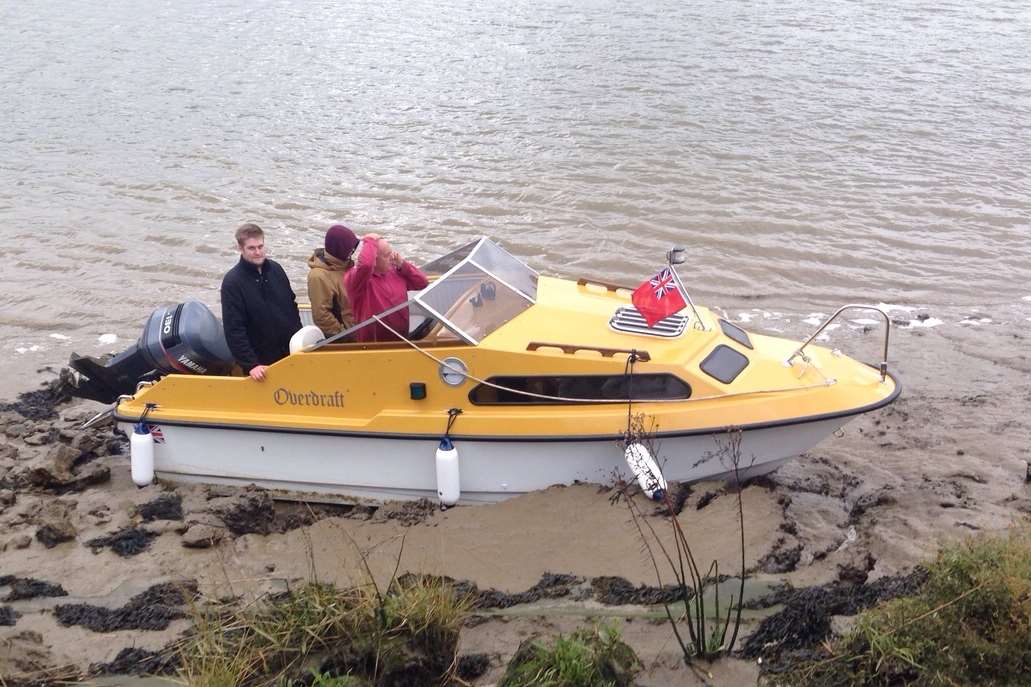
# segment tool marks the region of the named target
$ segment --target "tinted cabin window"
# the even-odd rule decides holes
[[[702,371],[725,384],[730,384],[748,364],[748,358],[739,352],[725,345],[719,345],[699,364]]]
[[[722,330],[727,337],[744,346],[750,349],[754,349],[747,332],[726,320],[720,319],[719,322]]]
[[[472,389],[469,395],[470,402],[479,405],[515,404],[559,404],[564,402],[527,396],[516,391],[573,399],[587,399],[626,400],[631,392],[634,399],[685,399],[691,396],[691,388],[687,383],[671,374],[634,374],[631,379],[624,375],[598,375],[507,377],[491,377],[487,381],[514,391],[502,390],[481,384]]]

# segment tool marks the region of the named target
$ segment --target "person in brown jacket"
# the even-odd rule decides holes
[[[334,225],[326,232],[324,248],[316,249],[309,259],[308,292],[314,324],[320,328],[326,337],[332,336],[353,325],[352,311],[343,282],[343,276],[354,264],[350,257],[360,242],[353,232],[344,225]]]

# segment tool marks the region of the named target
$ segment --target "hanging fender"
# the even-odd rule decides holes
[[[628,466],[643,492],[652,500],[659,501],[664,498],[667,488],[667,484],[656,462],[650,452],[642,443],[633,442],[628,444],[625,450],[625,458]]]
[[[130,438],[130,452],[131,474],[132,481],[140,488],[150,485],[154,479],[154,439],[147,425],[141,421],[134,426],[134,430]]]

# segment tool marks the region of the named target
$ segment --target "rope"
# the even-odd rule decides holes
[[[632,393],[632,386],[633,366],[637,359],[637,354],[636,349],[632,349],[627,358],[624,371],[624,376],[627,381],[627,427],[625,435],[624,444],[628,444],[631,442],[632,426],[632,404],[633,400]]]
[[[450,438],[450,432],[454,423],[457,418],[463,411],[459,408],[451,408],[448,412],[448,419],[445,433],[444,438]]]
[[[372,315],[374,319],[402,341],[424,356],[453,372],[464,376],[481,384],[498,390],[538,399],[563,403],[600,404],[621,404],[627,402],[627,399],[591,399],[554,396],[505,387],[478,377],[466,371],[455,367],[433,355],[399,333],[377,315]],[[793,387],[787,387],[737,392],[730,392],[723,394],[698,397],[681,398],[637,399],[638,403],[683,403],[722,399],[741,396],[774,394],[818,388],[835,385],[836,381],[828,378],[825,383]]]

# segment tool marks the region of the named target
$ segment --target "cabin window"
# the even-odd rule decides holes
[[[701,370],[707,374],[725,384],[731,384],[750,362],[746,356],[730,347],[720,344],[700,364]]]
[[[747,332],[733,324],[721,318],[719,322],[722,330],[727,337],[744,346],[750,349],[755,349]]]
[[[632,378],[624,375],[513,376],[490,377],[487,381],[505,387],[505,391],[481,383],[469,392],[469,400],[476,405],[534,404],[539,405],[563,404],[563,401],[538,398],[520,392],[572,399],[584,399],[627,400],[630,393],[635,401],[657,399],[669,400],[690,398],[691,387],[680,378],[670,374],[633,374]]]

